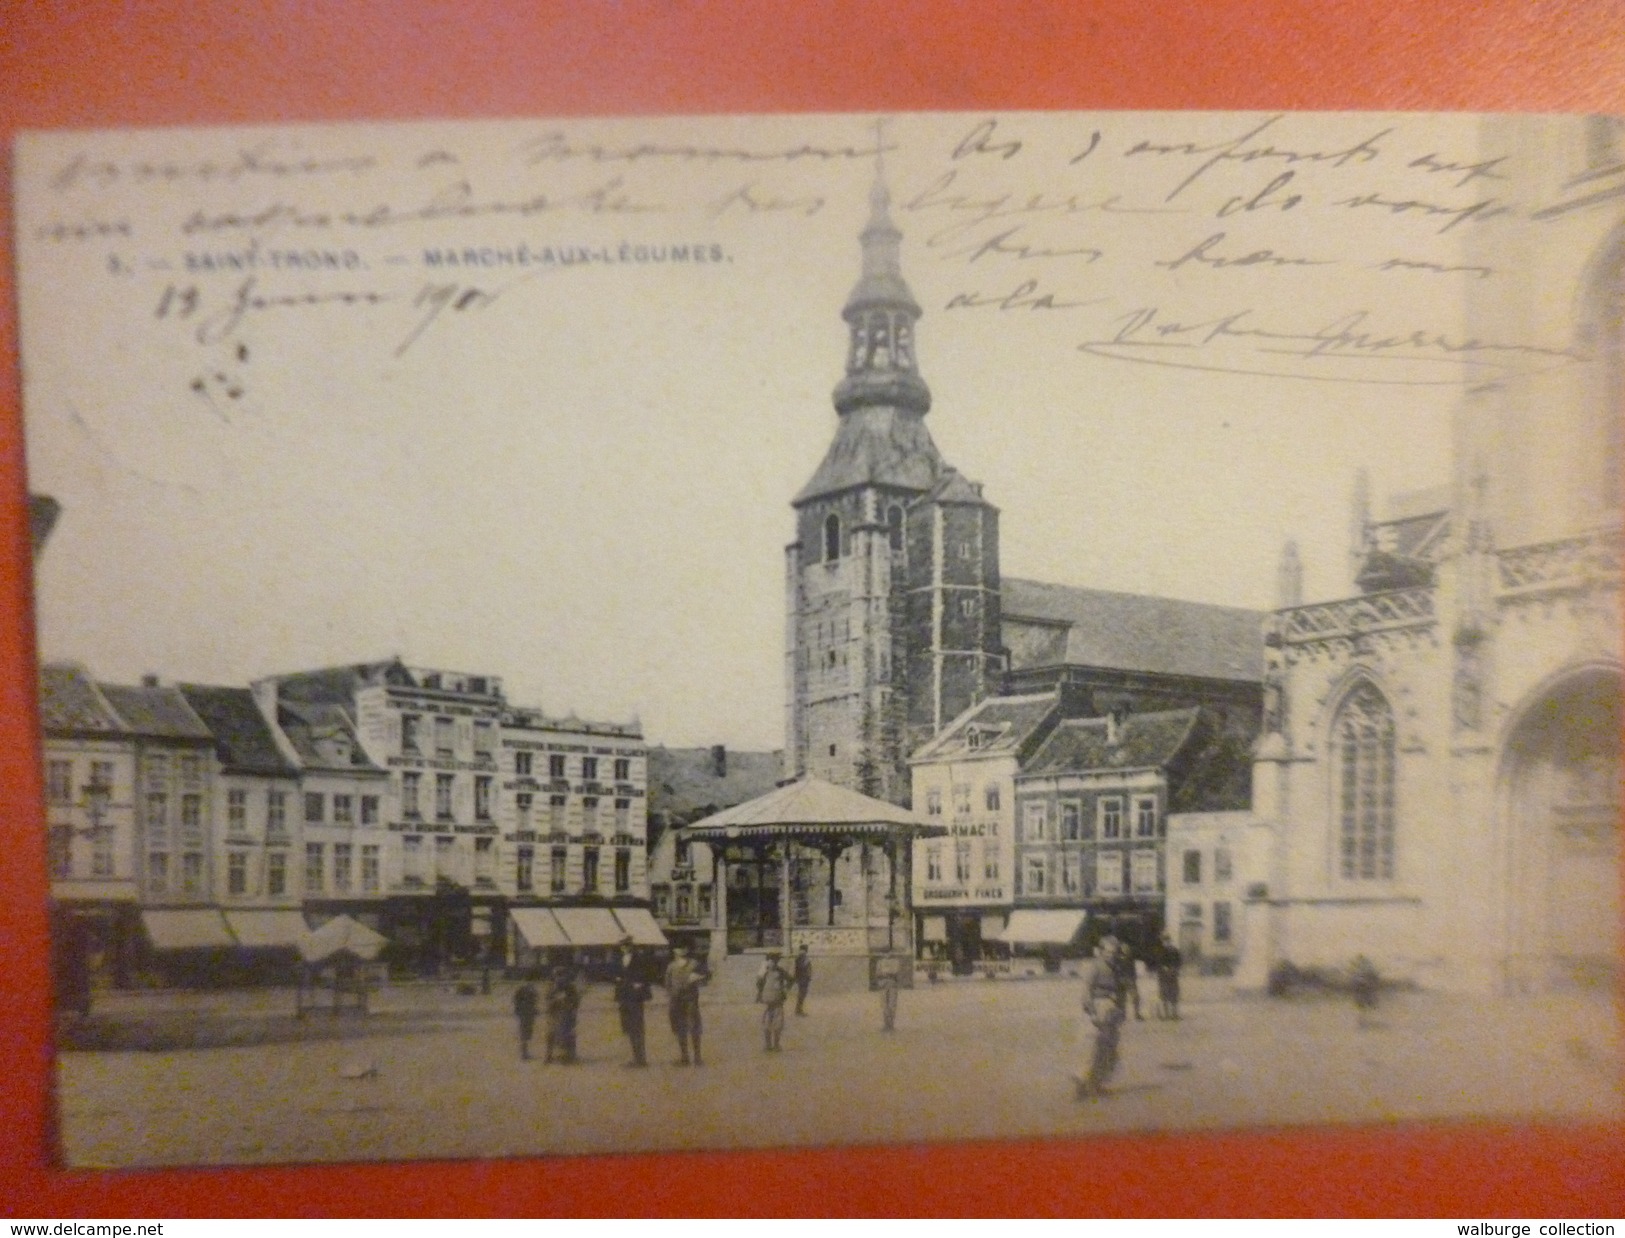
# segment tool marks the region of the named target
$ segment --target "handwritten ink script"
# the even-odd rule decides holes
[[[1616,205],[1625,188],[1625,164],[1608,152],[1552,152],[1467,116],[1103,115],[901,116],[880,127],[860,117],[462,124],[27,136],[20,145],[18,187],[25,326],[72,320],[83,335],[143,356],[141,379],[218,419],[251,411],[270,368],[302,364],[316,346],[355,383],[382,381],[395,366],[447,363],[496,339],[567,340],[575,325],[620,313],[624,339],[681,362],[683,333],[776,314],[813,289],[836,300],[857,272],[858,236],[868,212],[881,209],[903,235],[904,275],[941,341],[978,341],[1089,383],[1112,371],[1189,371],[1313,385],[1466,386],[1587,361],[1589,345],[1562,318],[1482,321],[1465,311],[1466,288],[1495,289],[1531,234]]]

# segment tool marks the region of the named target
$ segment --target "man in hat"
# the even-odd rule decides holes
[[[528,1052],[540,1006],[538,992],[534,983],[535,973],[527,973],[523,981],[513,994],[512,1003],[518,1026],[520,1054],[521,1060],[529,1060]]]
[[[795,1013],[799,1016],[805,1015],[804,1006],[809,991],[812,978],[812,964],[807,945],[802,944],[799,948],[794,960],[794,979],[796,990],[796,1002]]]
[[[621,939],[617,973],[614,988],[614,999],[618,1009],[621,1029],[630,1042],[633,1057],[628,1067],[641,1068],[647,1066],[645,1017],[644,1004],[651,996],[650,986],[637,972],[633,937],[626,936]]]
[[[766,965],[757,981],[757,1001],[765,1006],[762,1018],[765,1048],[769,1052],[780,1051],[784,1020],[784,1009],[792,982],[791,976],[782,968],[780,951],[768,951]]]
[[[667,970],[665,981],[669,999],[669,1022],[680,1049],[679,1065],[704,1065],[701,1050],[702,1025],[699,1000],[699,988],[709,978],[700,966],[704,956],[703,948],[696,944],[685,954],[676,954]]]

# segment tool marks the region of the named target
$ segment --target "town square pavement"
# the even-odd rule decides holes
[[[1622,1113],[1619,1013],[1611,997],[1576,995],[1513,1000],[1412,993],[1389,995],[1369,1027],[1360,1027],[1347,999],[1237,997],[1224,981],[1195,979],[1180,1022],[1130,1021],[1124,1026],[1122,1066],[1111,1095],[1097,1102],[1076,1102],[1070,1080],[1087,1049],[1077,979],[1047,978],[931,984],[903,993],[896,1032],[882,1033],[878,998],[868,993],[812,994],[806,1018],[788,1017],[782,1053],[764,1053],[754,1004],[713,1000],[705,1006],[705,1066],[679,1068],[660,996],[649,1006],[650,1069],[632,1070],[606,986],[593,986],[582,1009],[579,1065],[519,1059],[508,983],[483,994],[471,986],[400,984],[382,992],[369,1015],[321,1013],[294,1024],[291,991],[110,995],[77,1036],[79,1043],[139,1043],[204,1047],[66,1049],[58,1057],[63,1161],[74,1166],[201,1165],[421,1158],[500,1157],[670,1149],[1077,1135],[1100,1131],[1457,1120],[1618,1121]]]

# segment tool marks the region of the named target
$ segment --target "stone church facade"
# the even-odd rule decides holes
[[[1523,992],[1617,977],[1620,942],[1621,441],[1624,383],[1621,310],[1625,220],[1598,186],[1625,157],[1618,121],[1551,117],[1486,117],[1482,123],[1483,159],[1507,154],[1521,169],[1541,168],[1543,198],[1527,206],[1535,224],[1512,231],[1486,224],[1463,242],[1464,262],[1495,268],[1469,292],[1463,338],[1540,343],[1554,354],[1492,372],[1463,394],[1453,416],[1453,475],[1439,491],[1398,497],[1375,519],[1357,482],[1351,553],[1353,590],[1342,599],[1299,605],[1293,562],[1284,566],[1282,607],[1265,623],[1265,725],[1254,769],[1254,811],[1269,841],[1247,905],[1242,983],[1262,985],[1275,964],[1336,965],[1364,952],[1382,972],[1457,991]]]

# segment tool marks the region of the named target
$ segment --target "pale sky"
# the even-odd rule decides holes
[[[242,683],[263,674],[400,654],[413,664],[502,675],[511,700],[594,719],[640,718],[651,743],[769,748],[782,744],[785,544],[794,533],[789,499],[811,475],[836,428],[830,394],[845,364],[843,301],[855,279],[875,160],[873,117],[515,123],[55,135],[24,141],[18,162],[23,361],[31,486],[65,505],[37,575],[42,655],[84,661],[100,677]],[[1478,136],[1473,118],[1185,116],[897,116],[885,127],[885,173],[921,318],[917,355],[935,400],[927,422],[942,452],[1001,509],[1004,574],[1267,609],[1283,539],[1299,540],[1310,600],[1346,594],[1349,496],[1357,467],[1370,470],[1374,498],[1448,481],[1448,426],[1463,375],[1438,346],[1391,341],[1460,337],[1462,287],[1460,237],[1520,223],[1447,213],[1517,198],[1516,168],[1470,176]],[[520,251],[529,265],[427,266],[425,249]],[[679,244],[708,260],[672,261]]]

